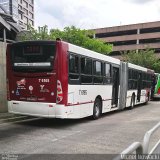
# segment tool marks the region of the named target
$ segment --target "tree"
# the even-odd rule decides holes
[[[57,30],[52,29],[50,32],[52,39],[55,38],[59,37],[63,39],[63,40],[76,45],[81,46],[88,49],[93,50],[100,53],[105,54],[107,54],[111,52],[112,50],[112,45],[108,44],[103,44],[105,43],[97,39],[89,38],[92,37],[94,33],[92,31],[82,30],[73,26],[70,27],[65,27],[63,31]]]
[[[48,32],[48,26],[46,25],[42,27],[38,27],[38,28],[37,30],[32,27],[30,26],[32,25],[28,25],[28,29],[27,31],[23,31],[17,34],[17,40],[19,41],[34,40],[49,40],[50,38]]]
[[[138,65],[148,68],[155,70],[156,72],[160,72],[160,63],[159,58],[156,57],[155,52],[153,49],[150,49],[148,48],[144,50],[134,51],[124,52],[122,55],[122,60],[125,61]]]
[[[69,27],[65,27],[62,31],[58,29],[52,29],[49,31],[47,26],[46,25],[42,27],[38,27],[38,30],[35,29],[30,26],[27,28],[29,28],[28,37],[25,33],[24,35],[19,37],[18,40],[22,41],[27,40],[56,40],[56,38],[60,38],[65,41],[82,47],[98,52],[104,54],[109,54],[112,50],[112,45],[110,44],[106,44],[103,42],[97,39],[92,38],[94,33],[91,31],[86,30],[82,30],[73,26]]]

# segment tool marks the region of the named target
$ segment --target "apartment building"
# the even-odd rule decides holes
[[[94,29],[95,33],[95,38],[101,39],[102,40],[107,43],[107,42],[113,44],[113,51],[111,54],[111,56],[119,56],[123,51],[138,50],[147,48],[151,48],[154,49],[158,57],[160,57],[160,21],[157,21],[155,22],[141,23],[137,24],[125,25],[110,27],[104,28],[100,28]]]
[[[19,19],[19,24],[24,26],[25,29],[27,29],[27,25],[30,24],[32,26],[34,26],[34,0],[18,0],[18,9],[19,13],[18,11]]]
[[[18,21],[18,0],[0,0],[0,5],[4,8],[7,13],[13,16],[14,20]]]
[[[30,23],[31,26],[34,26],[34,0],[0,0],[0,4],[8,13],[8,14],[12,15],[15,21],[20,25],[22,29],[27,29],[27,27]]]

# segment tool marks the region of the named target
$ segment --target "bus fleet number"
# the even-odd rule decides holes
[[[49,83],[49,79],[39,79],[39,82],[45,83]]]

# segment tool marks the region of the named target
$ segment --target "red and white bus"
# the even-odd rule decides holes
[[[154,73],[153,71],[133,64],[122,62],[120,60],[85,49],[60,40],[55,41],[28,41],[15,43],[7,45],[7,87],[8,107],[10,113],[51,118],[63,118],[76,119],[91,116],[95,119],[99,118],[102,113],[109,112],[115,110],[120,110],[126,107],[132,108],[134,105],[148,102],[150,96],[151,84],[151,77]]]

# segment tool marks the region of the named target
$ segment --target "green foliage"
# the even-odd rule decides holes
[[[20,36],[19,39],[20,40],[22,41],[27,40],[56,40],[56,38],[60,38],[64,41],[80,46],[103,54],[109,54],[112,50],[112,45],[110,44],[106,44],[103,42],[97,39],[94,39],[92,38],[94,33],[92,31],[82,30],[74,26],[68,27],[66,27],[62,30],[56,29],[52,29],[49,31],[47,26],[39,27],[38,30],[34,29],[30,26],[28,27],[29,29],[28,36],[25,34],[24,36]]]
[[[159,58],[156,57],[155,52],[154,50],[148,48],[144,50],[134,51],[124,52],[122,55],[122,59],[125,61],[135,64],[148,68],[155,70],[156,72],[160,72],[160,63]]]
[[[48,26],[46,26],[46,25],[42,27],[38,27],[38,30],[37,30],[33,28],[29,25],[28,26],[28,30],[26,31],[21,31],[23,32],[19,33],[18,38],[17,36],[18,41],[34,40],[48,40],[50,38],[48,32]]]
[[[52,29],[50,32],[50,37],[51,35],[52,39],[56,38],[60,38],[63,39],[63,40],[76,45],[81,46],[88,49],[93,50],[100,53],[107,54],[112,51],[112,45],[106,44],[105,44],[101,41],[97,39],[93,39],[89,37],[92,37],[94,33],[92,31],[82,30],[73,26],[70,27],[65,27],[63,31],[61,31],[57,29],[56,30]]]

